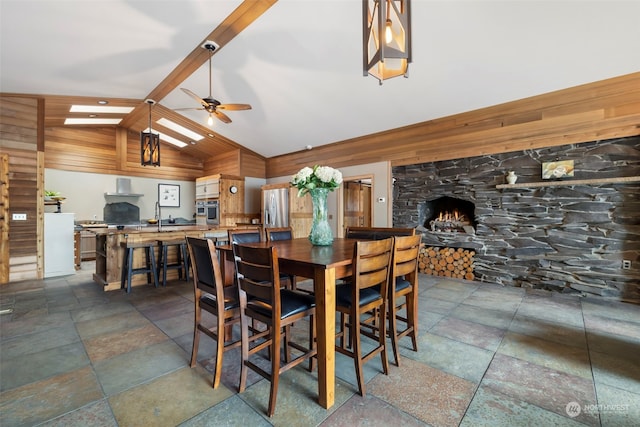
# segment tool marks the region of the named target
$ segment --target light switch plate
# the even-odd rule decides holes
[[[25,213],[15,213],[12,215],[12,219],[16,221],[23,221],[27,220],[27,214]]]

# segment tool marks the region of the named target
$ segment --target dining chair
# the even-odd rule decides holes
[[[348,226],[345,231],[345,237],[350,238],[368,240],[378,240],[396,236],[404,236],[415,235],[415,228],[387,227],[366,227]]]
[[[211,239],[201,239],[187,236],[186,240],[191,262],[194,287],[194,296],[195,308],[193,341],[190,364],[191,368],[196,367],[200,335],[200,331],[217,342],[215,351],[216,363],[212,385],[214,389],[219,385],[222,371],[224,351],[241,346],[241,340],[225,339],[225,328],[240,323],[240,307],[237,286],[223,286],[222,276],[217,253],[214,243]],[[209,326],[203,324],[202,309],[215,316],[215,324]]]
[[[260,228],[242,228],[240,229],[230,229],[227,231],[228,235],[229,243],[231,245],[235,243],[256,243],[262,241],[262,233]]]
[[[315,298],[303,292],[281,288],[277,251],[273,246],[260,248],[234,244],[233,249],[237,270],[241,312],[242,362],[239,392],[244,392],[246,384],[247,368],[251,369],[270,381],[271,385],[267,414],[270,418],[275,411],[280,374],[309,359],[309,371],[313,370],[316,353],[315,336]],[[308,346],[291,341],[291,324],[309,317]],[[262,369],[257,359],[262,356],[257,353],[268,347],[270,366],[270,370]],[[259,321],[267,326],[265,331],[257,331],[250,326],[249,319]],[[292,349],[296,350],[297,356],[292,359]]]
[[[269,242],[273,241],[292,240],[293,238],[293,231],[291,227],[272,227],[268,228],[265,228],[265,233],[266,241]],[[281,275],[281,279],[283,278],[287,278],[289,282],[287,287],[291,289],[297,289],[296,279],[295,275]],[[313,293],[313,290],[299,289],[305,292],[309,293]]]
[[[418,307],[418,258],[421,242],[421,234],[412,236],[399,236],[394,238],[394,247],[392,259],[388,293],[389,297],[388,312],[388,334],[391,340],[395,364],[400,367],[400,362],[398,350],[398,341],[405,336],[411,336],[413,351],[417,351]],[[398,320],[407,325],[404,329],[398,330]],[[405,309],[405,315],[401,314],[401,309]]]
[[[347,283],[336,285],[336,310],[340,313],[338,329],[336,335],[337,340],[336,351],[353,358],[360,395],[365,396],[363,365],[375,356],[380,354],[384,375],[388,375],[388,362],[386,352],[386,319],[388,299],[388,285],[394,237],[381,240],[358,241],[354,246],[351,280]],[[360,338],[363,334],[377,341],[376,346],[364,356]],[[377,318],[372,322],[366,322],[372,316]]]
[[[291,227],[271,227],[269,228],[265,228],[265,233],[266,241],[272,241],[289,240],[293,239],[293,232]]]

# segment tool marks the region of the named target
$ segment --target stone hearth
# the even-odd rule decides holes
[[[579,293],[588,293],[616,299],[640,302],[640,183],[577,185],[570,184],[554,187],[519,187],[499,189],[495,185],[504,184],[507,171],[515,170],[519,177],[518,184],[541,181],[541,164],[548,161],[575,160],[575,179],[598,179],[640,175],[640,136],[494,155],[395,167],[392,171],[394,179],[393,227],[414,227],[423,233],[423,243],[428,246],[471,249],[475,251],[474,272],[476,280],[498,283],[511,286]],[[456,232],[432,232],[426,214],[430,208],[424,204],[443,196],[470,201],[475,205],[475,234]],[[622,259],[632,260],[632,269],[622,270]]]

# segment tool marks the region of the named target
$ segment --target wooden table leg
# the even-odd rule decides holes
[[[335,275],[335,269],[318,269],[315,271],[314,284],[314,288],[316,300],[318,373],[319,393],[319,404],[323,407],[327,409],[334,405],[335,397]]]

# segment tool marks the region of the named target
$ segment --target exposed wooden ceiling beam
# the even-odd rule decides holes
[[[209,51],[200,46],[207,40],[214,41],[222,48],[270,8],[278,0],[245,0],[215,29],[195,47],[193,51],[155,88],[150,92],[146,99],[153,99],[159,101],[164,98],[175,89],[209,59],[210,55]],[[122,127],[130,127],[146,113],[148,106],[144,103],[140,103],[121,123]]]

